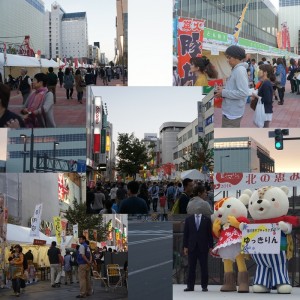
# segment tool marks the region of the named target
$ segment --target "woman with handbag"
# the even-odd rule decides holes
[[[254,101],[260,97],[265,109],[265,115],[264,128],[269,128],[270,122],[272,121],[273,107],[273,90],[272,81],[275,81],[275,77],[272,66],[267,64],[263,64],[259,66],[259,70],[258,75],[259,79],[262,83],[258,90],[257,94],[253,93],[252,95],[254,99],[252,100]]]
[[[283,63],[284,63],[282,58],[277,58],[277,66],[275,74],[276,78],[276,85],[278,92],[280,101],[278,103],[279,105],[283,105],[284,101],[284,96],[286,80],[286,72],[285,67]]]
[[[77,69],[75,73],[75,85],[77,93],[77,98],[79,103],[82,104],[82,101],[84,88],[86,85],[82,78],[81,73],[79,69]]]
[[[297,86],[296,82],[295,73],[297,72],[297,68],[295,59],[291,58],[290,60],[289,73],[286,79],[290,81],[291,89],[291,93],[293,93],[297,91]]]

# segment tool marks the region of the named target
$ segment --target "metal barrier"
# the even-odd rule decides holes
[[[188,262],[187,257],[183,256],[183,237],[184,221],[178,221],[173,223],[173,284],[186,284],[187,280],[188,268]],[[298,228],[293,230],[292,235],[294,243],[294,250],[293,257],[288,263],[288,267],[291,284],[294,287],[300,287],[300,228]],[[223,277],[224,273],[222,259],[216,258],[209,256],[208,260],[209,280],[209,285],[219,285],[223,284]],[[256,265],[254,261],[250,258],[246,263],[249,274],[250,285],[253,281],[256,270]],[[196,284],[200,284],[201,280],[199,263],[196,270]],[[234,273],[237,274],[237,268]]]

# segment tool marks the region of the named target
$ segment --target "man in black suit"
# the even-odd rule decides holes
[[[194,291],[196,272],[197,258],[200,264],[201,270],[201,285],[204,292],[208,291],[207,287],[208,283],[208,253],[212,250],[213,246],[212,225],[210,218],[200,214],[196,214],[190,216],[185,219],[184,234],[183,243],[184,251],[184,255],[188,255],[188,262],[189,270],[187,284],[187,288],[183,291]]]

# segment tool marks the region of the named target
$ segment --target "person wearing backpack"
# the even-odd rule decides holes
[[[69,68],[67,68],[65,69],[64,82],[64,87],[66,90],[66,95],[67,99],[72,99],[73,91],[74,82],[74,78],[72,74],[71,73]]]
[[[80,246],[79,249],[79,253],[77,259],[77,260],[79,267],[79,276],[80,294],[75,298],[84,298],[88,296],[92,295],[92,290],[90,278],[90,273],[92,262],[92,256],[91,251],[87,243],[86,238],[85,236],[80,236],[79,239]]]
[[[51,246],[48,250],[47,254],[49,259],[50,265],[51,287],[52,286],[53,288],[57,287],[60,287],[60,281],[62,265],[61,252],[56,246],[56,242],[54,241],[52,241]],[[55,280],[55,276],[56,274],[56,278]]]
[[[72,276],[72,257],[69,250],[68,251],[67,249],[66,254],[64,257],[64,263],[65,279],[65,285],[67,285],[67,283],[68,277],[71,285],[73,283]]]

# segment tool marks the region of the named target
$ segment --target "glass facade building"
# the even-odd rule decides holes
[[[205,27],[213,29],[230,34],[233,33],[233,30],[248,0],[178,0],[177,12],[178,16],[200,19],[205,19]],[[276,36],[278,29],[278,12],[270,1],[253,0],[255,1],[250,1],[248,9],[245,16],[240,34],[240,37],[272,46],[277,47]]]

